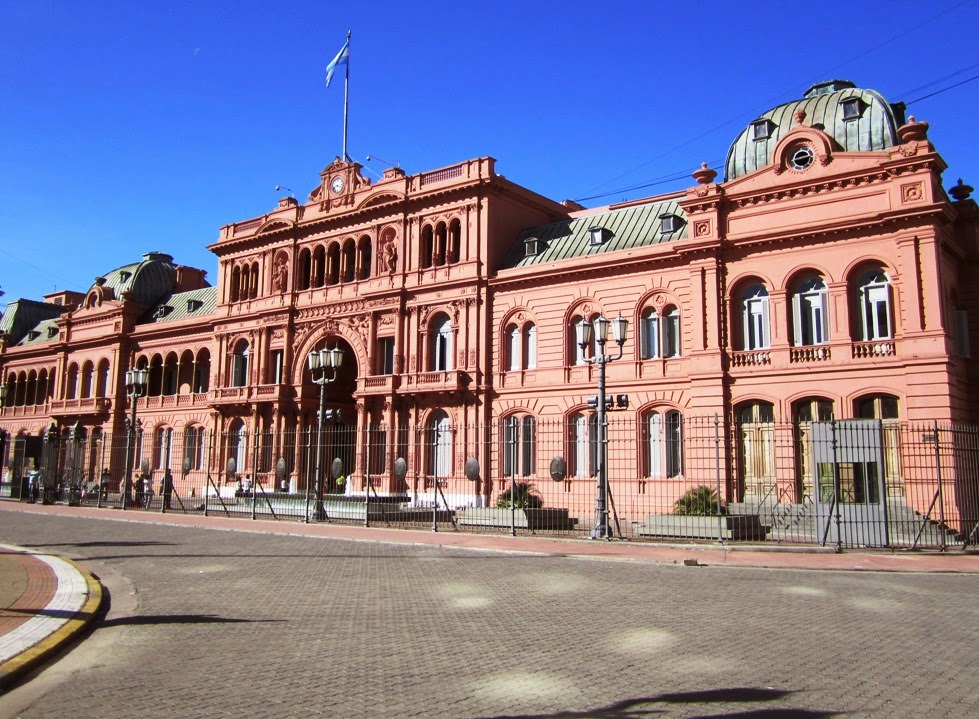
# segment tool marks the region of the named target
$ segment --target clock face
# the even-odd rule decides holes
[[[332,179],[330,186],[331,190],[334,194],[338,194],[343,191],[344,185],[344,180],[340,175]]]

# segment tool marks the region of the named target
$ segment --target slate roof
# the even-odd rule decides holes
[[[857,88],[851,81],[833,80],[813,85],[802,98],[780,105],[761,115],[742,131],[729,148],[725,168],[725,179],[729,180],[755,171],[771,164],[773,151],[780,138],[796,125],[794,117],[797,110],[804,110],[806,114],[804,123],[808,126],[817,127],[835,139],[843,151],[854,152],[883,150],[898,144],[897,128],[905,123],[903,103],[890,104],[876,91]],[[858,118],[848,119],[844,118],[844,104],[854,98],[861,112]],[[755,140],[753,128],[756,123],[767,120],[770,124],[768,137]]]
[[[27,344],[26,340],[31,330],[37,329],[39,323],[53,322],[65,312],[65,306],[25,299],[19,299],[9,302],[6,310],[0,318],[0,332],[7,333],[10,337],[10,345]],[[40,334],[45,339],[36,338],[40,341],[48,341],[46,327]]]
[[[159,323],[170,322],[195,317],[204,317],[214,313],[216,306],[217,287],[206,287],[200,289],[179,293],[172,294],[165,298],[148,311],[141,319],[140,323]]]
[[[654,245],[683,239],[688,236],[686,216],[675,200],[665,200],[621,208],[525,229],[520,235],[503,262],[502,269],[524,267],[607,253],[627,249]],[[594,227],[604,228],[611,233],[607,240],[600,245],[593,247],[589,230]],[[662,218],[665,214],[680,218],[679,226],[672,232],[662,232]],[[527,255],[527,241],[532,238],[538,239],[538,253]]]

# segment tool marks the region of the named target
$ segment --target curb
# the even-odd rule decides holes
[[[23,676],[49,661],[81,637],[91,626],[98,617],[103,607],[105,596],[102,586],[97,577],[70,559],[57,555],[45,555],[55,557],[69,565],[86,581],[88,597],[80,609],[57,629],[23,652],[0,664],[0,694],[4,693]],[[32,555],[37,553],[25,552]]]

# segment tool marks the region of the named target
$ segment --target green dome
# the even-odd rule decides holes
[[[860,89],[851,82],[842,80],[832,80],[814,85],[804,95],[802,99],[791,101],[766,112],[746,127],[735,140],[728,151],[724,179],[729,180],[748,174],[771,164],[773,151],[779,140],[796,124],[795,115],[800,109],[806,113],[805,125],[821,130],[834,139],[841,150],[848,152],[881,151],[898,144],[897,128],[905,123],[903,103],[889,104],[877,91]]]

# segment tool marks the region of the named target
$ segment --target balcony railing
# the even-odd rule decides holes
[[[113,401],[109,398],[94,398],[54,400],[50,401],[50,413],[58,415],[87,414],[108,411],[111,407]]]
[[[790,363],[808,363],[826,361],[831,360],[831,352],[829,346],[805,346],[801,347],[794,347],[790,348]]]
[[[240,387],[221,387],[211,390],[209,397],[211,404],[231,404],[254,401],[274,401],[278,399],[285,385],[279,384],[267,384],[263,385],[251,385]]]
[[[748,367],[771,364],[771,351],[766,349],[764,350],[736,351],[732,353],[732,367]]]
[[[429,372],[405,375],[404,387],[406,391],[420,392],[425,391],[457,391],[464,387],[465,372],[457,370]]]
[[[896,343],[892,340],[882,340],[871,342],[855,342],[853,345],[853,351],[852,355],[854,359],[872,359],[890,357],[896,356]]]
[[[202,393],[171,395],[162,395],[150,396],[140,399],[143,406],[148,409],[155,409],[176,408],[206,406],[208,397],[207,392]]]
[[[401,381],[401,377],[397,375],[392,375],[375,375],[363,377],[359,382],[359,390],[362,394],[373,395],[387,394],[399,388]]]

